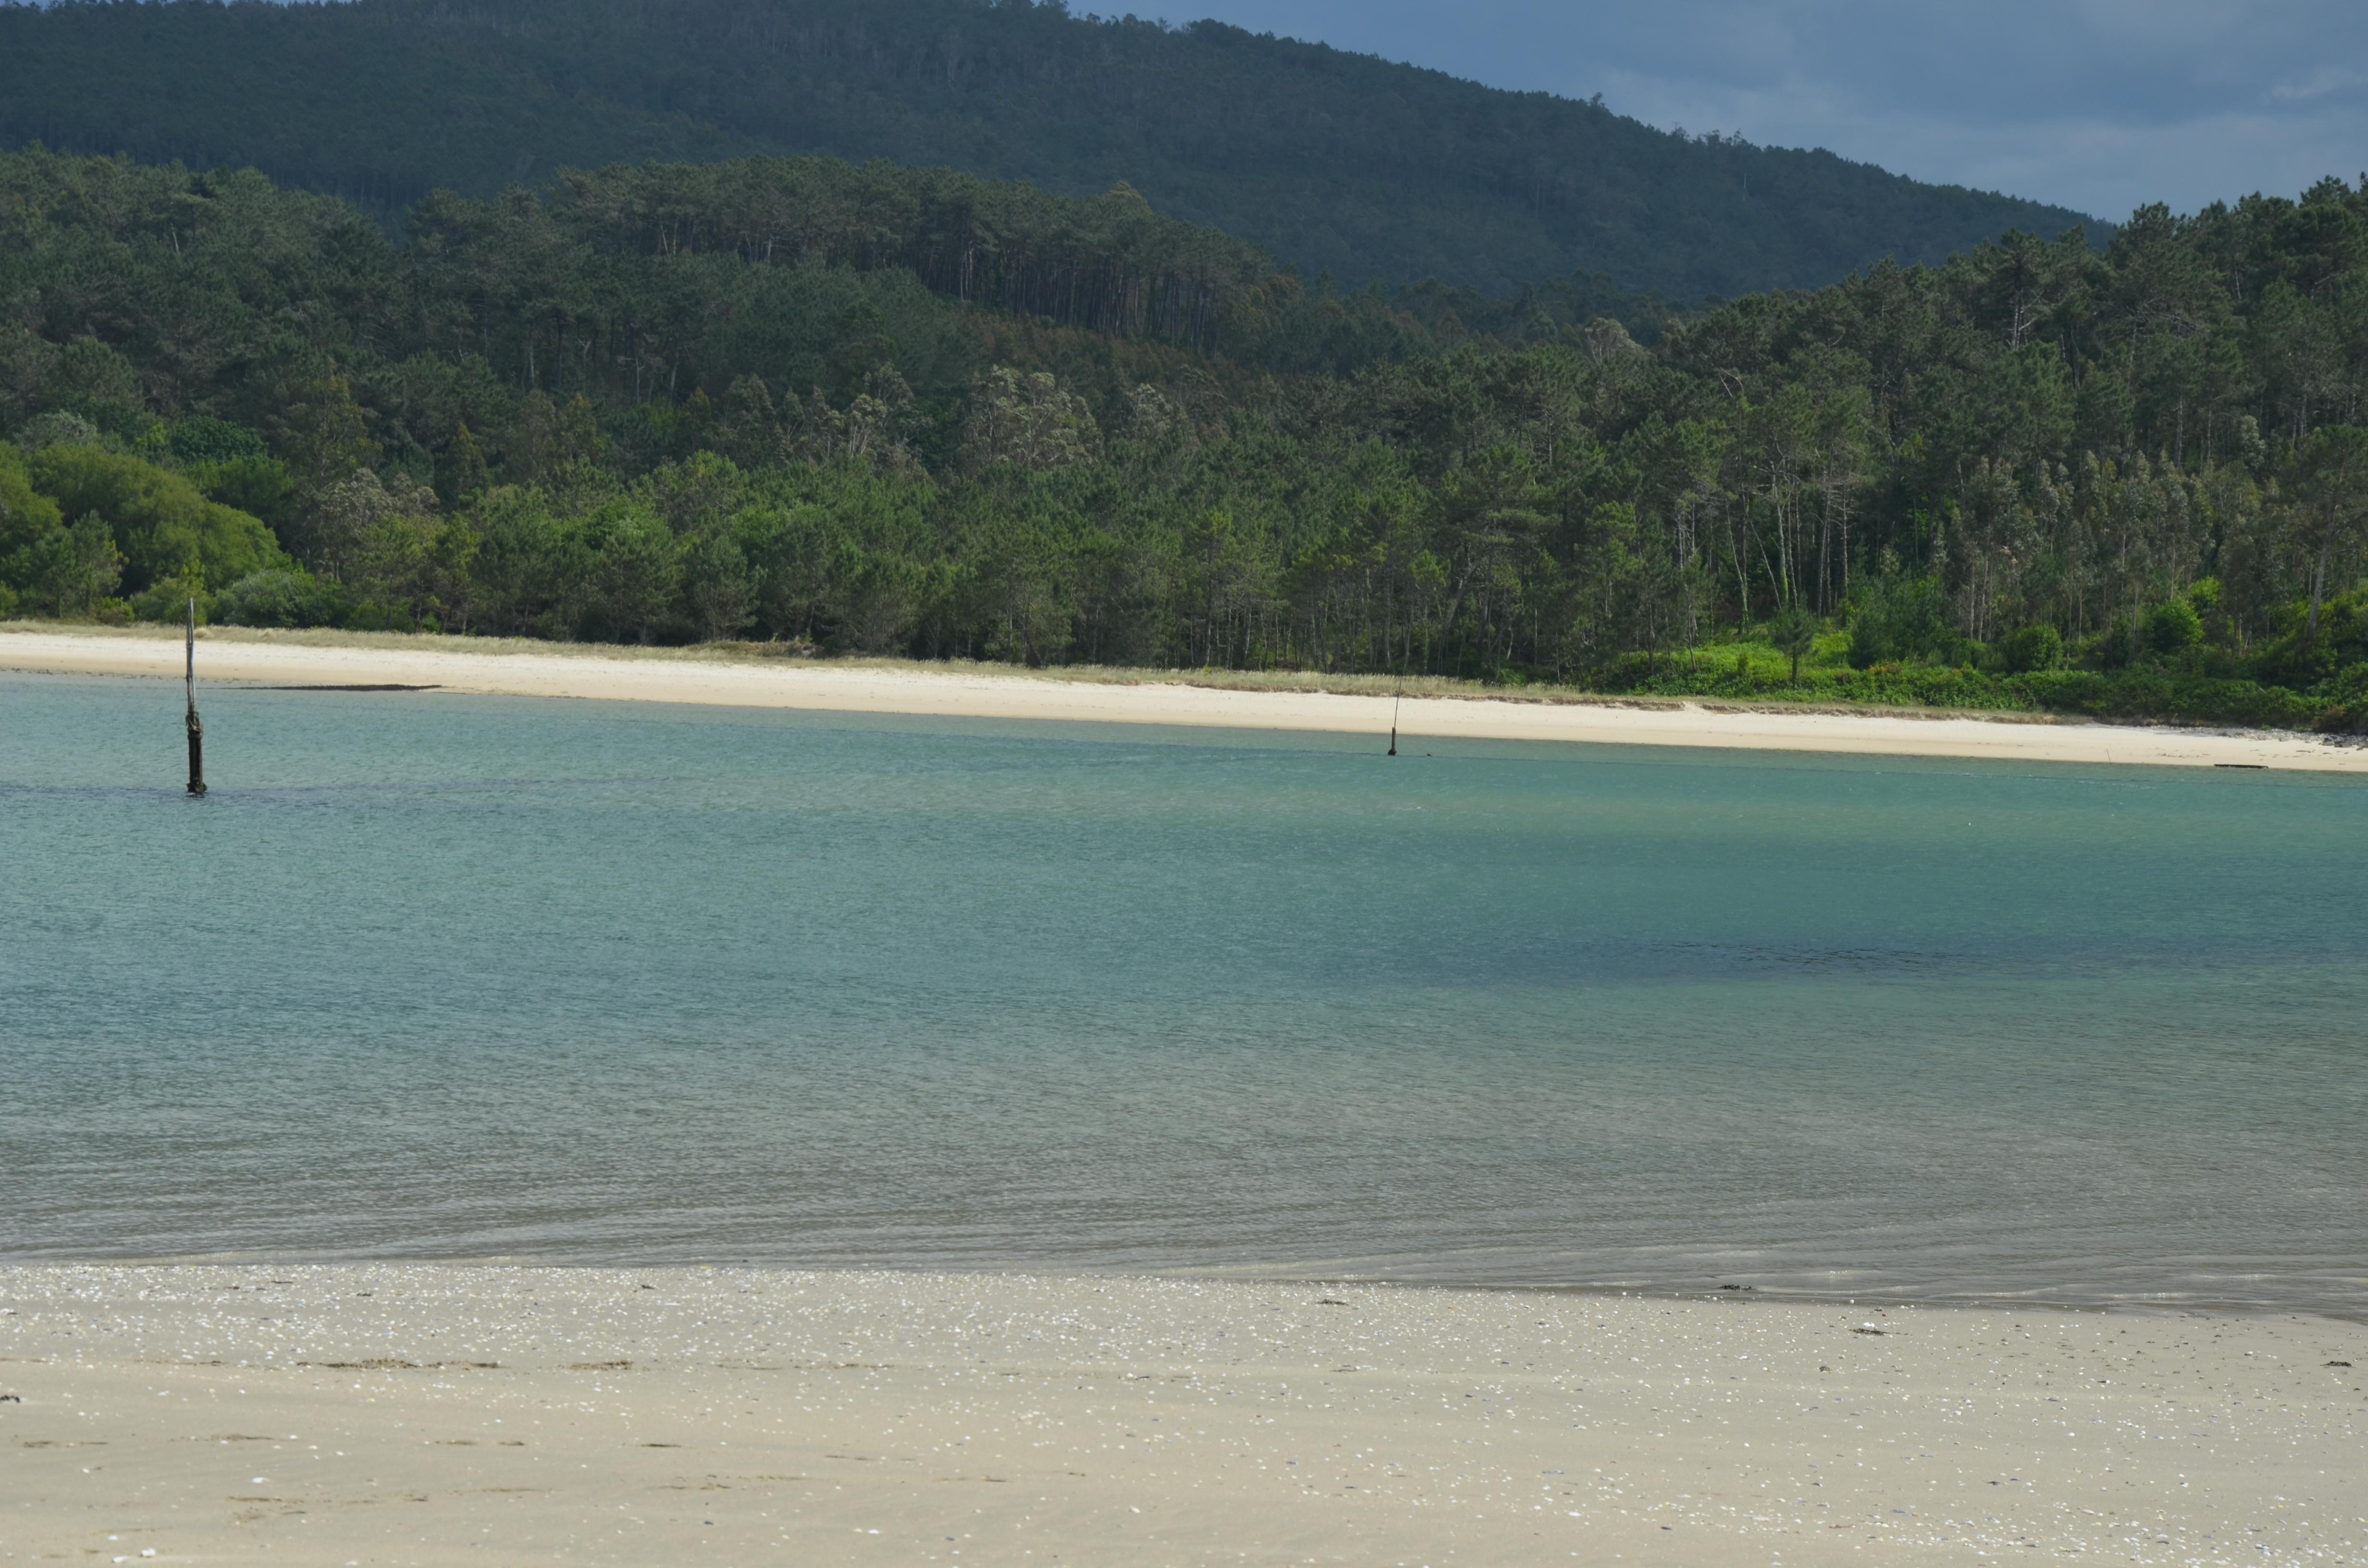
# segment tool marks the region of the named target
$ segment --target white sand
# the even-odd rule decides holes
[[[634,651],[503,643],[474,653],[458,639],[378,639],[342,644],[212,628],[200,633],[199,681],[308,684],[404,683],[465,692],[828,710],[1387,734],[1394,710],[1390,697],[1307,691],[1229,689],[1153,676],[1127,683],[930,667],[637,654]],[[2055,722],[2025,716],[1941,718],[1727,706],[1535,701],[1506,698],[1407,697],[1398,717],[1404,744],[1425,737],[1606,743],[2055,762],[2252,767],[2368,773],[2368,750],[2309,736]],[[174,677],[182,673],[183,643],[169,628],[121,631],[0,628],[0,669]]]
[[[1190,1280],[363,1264],[356,1267],[0,1267],[0,1559],[234,1563],[1281,1562],[1972,1563],[2001,1558],[2155,1563],[2368,1562],[2368,1327],[2333,1321],[1845,1306]]]

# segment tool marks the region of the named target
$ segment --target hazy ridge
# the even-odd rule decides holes
[[[1076,17],[1058,6],[954,0],[674,0],[654,6],[612,0],[366,0],[333,6],[189,4],[0,9],[0,143],[260,168],[279,182],[351,198],[391,218],[439,187],[486,198],[511,182],[542,183],[563,165],[799,152],[935,165],[1088,196],[1126,179],[1166,213],[1226,228],[1313,275],[1397,285],[1428,278],[1498,293],[1581,272],[1681,300],[1826,284],[1884,256],[1930,264],[2015,227],[2050,237],[2091,220],[2064,209],[1906,178],[1829,154],[1678,136],[1591,103],[1497,90],[1417,68],[1204,22],[1183,28]]]

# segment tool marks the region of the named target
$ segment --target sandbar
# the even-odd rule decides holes
[[[1309,1562],[1942,1563],[2074,1558],[2146,1563],[2368,1561],[2368,1325],[2327,1319],[1888,1305],[1149,1278],[381,1263],[354,1265],[29,1265],[0,1268],[0,1559],[192,1563]]]
[[[1401,699],[1371,677],[1299,685],[1180,673],[1099,670],[1031,672],[992,665],[795,660],[703,650],[646,650],[445,637],[278,633],[209,627],[200,631],[200,681],[272,685],[417,685],[452,692],[917,715],[1387,734],[1395,718],[1404,747],[1429,739],[1568,742],[1985,759],[2368,773],[2368,747],[2296,733],[2094,723],[2040,716],[1903,713],[1709,702],[1544,699],[1514,693],[1446,694],[1417,687]],[[0,628],[0,670],[179,678],[184,653],[180,632],[169,628],[71,628],[17,623]]]

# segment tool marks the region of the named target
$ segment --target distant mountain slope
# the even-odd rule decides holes
[[[1164,211],[1258,242],[1281,259],[1353,284],[1438,278],[1501,295],[1578,271],[1680,300],[1826,283],[1885,256],[1929,263],[2014,227],[2052,237],[2086,219],[2060,208],[1914,181],[1828,154],[1681,138],[1584,102],[1491,89],[1428,71],[1203,22],[1175,30],[1138,20],[1098,21],[1017,0],[359,0],[346,5],[184,4],[0,8],[0,142],[256,167],[278,178],[398,212],[438,186],[482,196],[572,166],[647,158],[705,160],[762,151],[888,158],[1094,195],[1123,178]]]

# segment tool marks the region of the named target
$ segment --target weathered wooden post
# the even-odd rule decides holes
[[[187,792],[193,796],[202,796],[208,792],[203,775],[202,754],[203,727],[194,698],[194,652],[195,604],[193,597],[189,599],[187,627],[185,679],[188,701],[186,721],[189,771]]]

